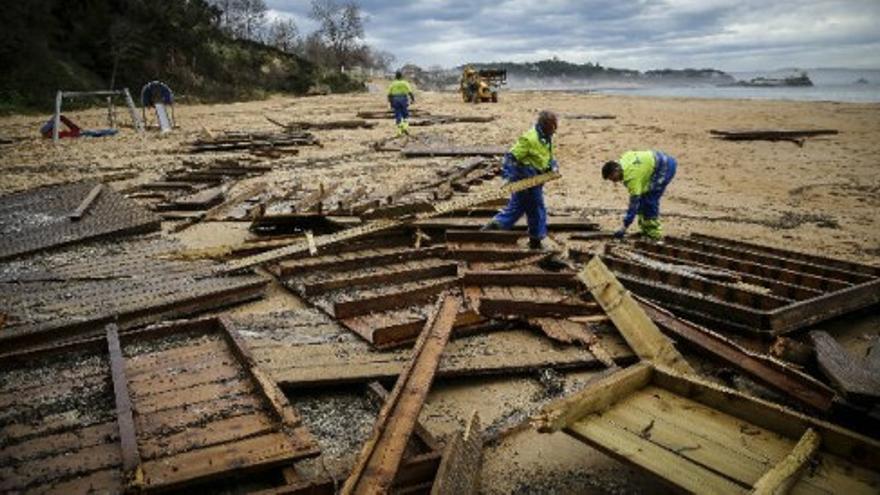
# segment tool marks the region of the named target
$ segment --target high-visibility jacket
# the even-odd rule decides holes
[[[400,79],[395,79],[389,86],[388,91],[388,95],[392,96],[407,95],[412,93],[412,89],[410,85],[406,80]]]
[[[657,206],[659,199],[675,172],[676,164],[675,160],[670,156],[658,151],[627,151],[618,159],[623,171],[623,182],[629,192],[630,198],[628,209],[624,217],[624,227],[628,227],[644,206],[651,217],[656,217],[659,211]]]
[[[631,196],[641,196],[649,191],[651,183],[651,179],[656,167],[656,159],[654,151],[628,151],[621,156],[618,162],[621,166],[623,171],[623,182]]]
[[[553,158],[552,139],[543,135],[536,126],[521,135],[510,150],[510,152],[520,165],[532,167],[542,173],[547,172],[551,169],[551,161]]]

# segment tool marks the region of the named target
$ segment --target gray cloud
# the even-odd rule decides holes
[[[880,67],[880,1],[876,0],[595,0],[579,1],[557,0],[418,0],[407,2],[360,0],[366,18],[367,43],[395,54],[399,63],[452,66],[468,62],[525,61],[556,57],[574,62],[598,62],[608,66],[635,69],[701,67],[712,67],[728,70],[771,69],[781,67]],[[306,33],[316,27],[308,18],[308,0],[268,0],[272,14],[292,17]]]

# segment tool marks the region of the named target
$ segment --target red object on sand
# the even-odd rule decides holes
[[[59,130],[59,138],[64,138],[79,137],[82,129],[71,120],[62,114],[60,120],[67,128],[67,130]],[[54,125],[53,119],[50,119],[40,130],[41,134],[46,138],[52,138],[52,133]]]

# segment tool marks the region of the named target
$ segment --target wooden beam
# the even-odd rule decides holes
[[[811,458],[817,453],[821,443],[820,435],[812,428],[808,428],[791,452],[758,480],[753,487],[752,494],[757,495],[783,495],[788,493],[794,484],[796,484]]]
[[[880,397],[880,380],[865,363],[863,359],[857,358],[844,349],[837,341],[826,332],[816,330],[809,334],[815,348],[816,356],[820,370],[831,381],[832,385],[851,399],[863,401],[875,400]]]
[[[694,373],[693,369],[675,348],[672,341],[662,333],[635,301],[631,295],[598,257],[594,257],[577,276],[583,282],[623,336],[627,343],[640,358],[657,363],[684,373]]]
[[[376,422],[371,437],[365,444],[349,477],[342,488],[341,493],[346,494],[386,493],[390,490],[404,454],[405,449],[431,385],[442,353],[449,339],[460,304],[457,298],[445,293],[439,299],[437,308],[422,333],[413,350],[413,357],[397,381]]]
[[[577,288],[581,285],[575,277],[576,273],[556,272],[521,272],[499,271],[471,271],[463,272],[462,281],[463,286],[506,286],[549,287]]]
[[[125,482],[131,488],[142,486],[144,479],[135,430],[131,399],[128,388],[128,383],[125,373],[125,365],[118,334],[118,327],[114,324],[107,324],[106,329],[106,337],[110,361],[110,365],[115,398],[115,403],[122,455],[123,470]]]
[[[94,203],[102,191],[103,185],[100,183],[93,187],[74,212],[68,215],[68,218],[72,221],[79,221]]]
[[[532,419],[532,423],[539,432],[554,432],[566,428],[583,417],[590,414],[599,413],[609,408],[621,399],[646,386],[651,381],[654,370],[650,363],[642,362],[634,365],[601,378],[574,395],[564,398],[545,407]]]
[[[228,319],[220,318],[219,325],[221,332],[229,346],[232,353],[250,376],[263,400],[279,421],[284,429],[292,431],[301,425],[301,419],[289,403],[286,397],[274,381],[259,369],[256,361],[247,345]]]

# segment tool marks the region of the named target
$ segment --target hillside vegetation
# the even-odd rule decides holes
[[[304,93],[317,84],[335,91],[359,89],[362,85],[335,71],[328,71],[296,54],[286,52],[259,42],[234,37],[220,26],[222,11],[203,0],[79,0],[35,0],[26,2],[8,2],[0,12],[0,67],[0,111],[44,110],[52,105],[56,90],[90,90],[129,87],[136,99],[140,87],[148,81],[159,79],[169,84],[176,93],[194,101],[225,101],[255,98],[273,92]]]

